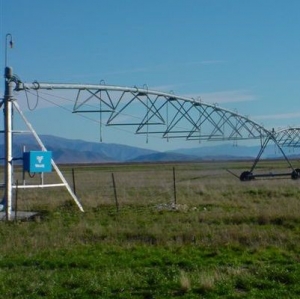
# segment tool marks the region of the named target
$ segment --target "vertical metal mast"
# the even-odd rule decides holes
[[[13,80],[12,82],[13,75],[13,71],[11,67],[5,66],[5,83],[4,106],[4,124],[5,138],[4,142],[5,150],[5,175],[4,173],[5,193],[4,198],[6,209],[6,218],[9,222],[11,220],[12,208],[12,164],[13,160],[12,153],[12,102]]]

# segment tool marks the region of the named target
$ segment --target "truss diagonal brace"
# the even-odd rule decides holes
[[[84,210],[76,195],[74,193],[70,187],[68,183],[61,172],[56,164],[53,159],[51,159],[51,163],[53,167],[63,183],[66,188],[73,199],[80,210],[80,211],[84,212]],[[38,135],[35,131],[31,125],[27,120],[25,116],[22,112],[19,106],[16,102],[13,102],[14,106],[18,111],[20,115],[26,124],[28,128],[32,133],[39,145],[43,151],[47,151],[46,147],[44,145]]]

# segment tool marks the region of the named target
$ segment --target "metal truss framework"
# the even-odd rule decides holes
[[[276,134],[276,139],[278,143],[281,147],[286,147],[299,148],[300,146],[300,128],[296,127],[289,127],[291,128],[282,129],[277,131]]]
[[[283,150],[284,147],[300,147],[300,128],[289,128],[276,131],[272,129],[271,131],[250,119],[235,112],[191,98],[178,96],[172,93],[166,93],[145,88],[115,86],[111,85],[72,84],[26,83],[18,82],[15,89],[19,91],[32,89],[37,91],[44,89],[48,90],[63,89],[69,90],[73,89],[77,91],[74,101],[73,113],[100,113],[101,121],[107,126],[133,126],[136,134],[155,134],[167,139],[176,138],[182,138],[186,140],[213,141],[233,141],[255,139],[261,139],[261,148],[250,170],[242,173],[240,177],[240,181],[248,181],[258,177],[262,177],[290,175],[294,179],[300,178],[300,169],[294,169]],[[266,174],[254,175],[253,172],[265,149],[270,141],[274,142],[292,169],[292,173]]]
[[[235,112],[224,109],[216,105],[212,105],[201,101],[190,98],[178,96],[173,94],[150,90],[143,88],[100,85],[64,84],[33,83],[31,84],[19,82],[16,87],[17,91],[32,89],[34,90],[77,89],[77,94],[74,102],[73,113],[93,113],[97,112],[106,116],[101,118],[106,126],[134,126],[136,134],[158,134],[163,138],[183,138],[187,140],[195,140],[216,141],[229,140],[234,141],[252,139],[260,139],[267,136],[271,133],[262,126],[246,117]],[[134,117],[133,110],[136,114]]]
[[[241,173],[240,178],[241,181],[248,181],[252,180],[256,178],[269,177],[276,177],[289,176],[293,179],[297,179],[300,178],[300,168],[294,168],[286,155],[282,147],[300,147],[299,140],[300,128],[286,128],[288,129],[283,129],[277,132],[273,130],[269,134],[264,140],[264,141],[261,145],[260,151],[255,159],[250,171],[245,171]],[[273,141],[287,162],[291,170],[290,172],[280,173],[254,174],[253,172],[263,153],[270,141]]]

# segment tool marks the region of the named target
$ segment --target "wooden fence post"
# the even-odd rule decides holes
[[[116,207],[117,212],[119,212],[119,205],[117,195],[117,193],[115,181],[114,175],[112,172],[112,180],[113,184],[114,194],[115,199]]]
[[[175,206],[177,204],[177,200],[176,187],[176,178],[175,171],[175,167],[173,167],[173,183],[174,197],[174,202]]]

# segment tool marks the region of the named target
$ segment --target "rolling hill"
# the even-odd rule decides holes
[[[132,162],[160,162],[183,161],[218,160],[254,159],[258,154],[260,146],[234,146],[225,143],[220,145],[207,146],[201,145],[195,148],[183,149],[179,149],[171,151],[160,152],[142,148],[118,144],[103,143],[69,139],[48,135],[41,135],[40,137],[47,149],[53,152],[53,157],[56,162],[61,164],[66,163],[109,163]],[[32,135],[14,135],[14,157],[22,157],[22,152],[25,147],[25,151],[35,150],[39,150],[40,148]],[[263,158],[282,158],[272,145],[266,148]],[[4,156],[3,140],[1,140],[0,155]],[[294,158],[300,156],[296,153],[287,153]]]

